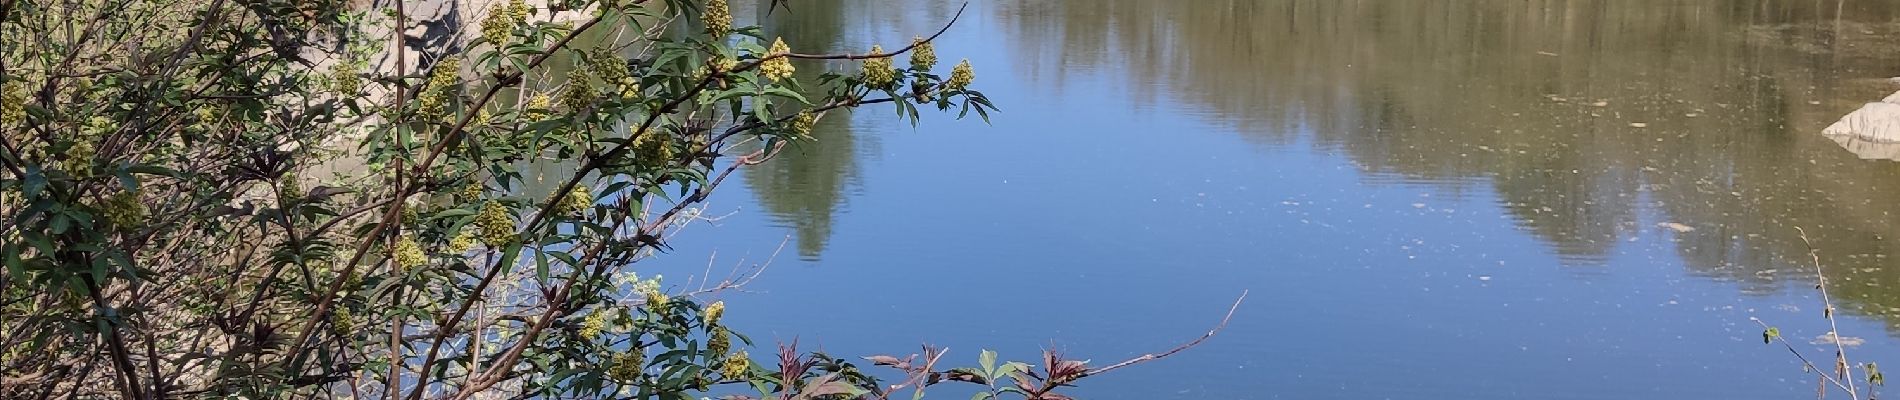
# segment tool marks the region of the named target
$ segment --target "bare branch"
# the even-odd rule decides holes
[[[883,53],[849,54],[811,54],[787,53],[765,57],[762,61],[782,57],[802,59],[837,59],[854,60],[863,59],[886,58],[906,53],[923,43],[930,43],[943,34],[956,22],[967,8],[970,3],[964,2],[952,18],[948,21],[935,33],[921,41],[916,41],[906,46],[896,50]]]
[[[1128,366],[1164,358],[1196,346],[1214,336],[1224,328],[1249,292],[1243,289],[1243,293],[1239,296],[1219,323],[1202,336],[1164,352],[1146,354],[1108,366],[1089,370],[1083,376],[1092,376]]]

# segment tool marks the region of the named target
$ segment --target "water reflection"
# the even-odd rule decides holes
[[[832,217],[844,206],[846,193],[859,185],[858,174],[861,140],[874,141],[874,137],[859,138],[846,113],[834,113],[820,121],[813,131],[814,143],[796,145],[769,163],[749,169],[743,177],[749,189],[760,194],[758,201],[779,223],[792,227],[798,253],[802,258],[815,259],[821,254],[832,233]],[[770,1],[754,5],[766,31],[780,34],[791,48],[814,52],[843,50],[836,47],[847,30],[845,9],[835,0],[802,2],[794,11],[768,9]],[[816,82],[819,74],[828,65],[816,62],[798,62],[796,77],[801,81]]]
[[[1772,290],[1780,279],[1799,278],[1808,252],[1793,228],[1807,228],[1849,309],[1898,321],[1900,271],[1884,270],[1885,256],[1899,249],[1900,169],[1894,163],[1861,160],[1816,133],[1833,119],[1890,91],[1900,27],[1892,22],[1900,7],[1890,2],[1727,1],[1712,2],[1525,1],[1521,2],[1411,1],[1221,1],[1182,6],[1168,1],[1015,1],[998,7],[1018,45],[1013,54],[1045,83],[1060,90],[1068,73],[1102,70],[1122,73],[1132,97],[1199,104],[1264,146],[1302,142],[1349,157],[1371,181],[1425,182],[1455,193],[1471,185],[1489,184],[1515,221],[1576,266],[1597,265],[1618,251],[1618,243],[1645,235],[1676,235],[1679,254],[1698,275],[1744,282],[1754,290]],[[1663,230],[1660,222],[1676,222],[1691,229]]]

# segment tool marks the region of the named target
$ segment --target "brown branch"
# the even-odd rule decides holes
[[[1128,366],[1164,358],[1196,346],[1214,336],[1224,328],[1247,295],[1248,291],[1243,290],[1242,294],[1237,298],[1226,314],[1219,323],[1202,336],[1161,353],[1154,353],[1146,354],[1111,365],[1086,371],[1082,376],[1092,376]]]
[[[398,367],[405,365],[403,354],[403,319],[401,313],[391,313],[390,322],[388,362],[390,366],[385,385],[388,400],[397,400],[400,392],[402,371]],[[408,50],[405,32],[409,27],[404,0],[395,0],[396,34],[392,41],[396,48],[396,76],[407,74],[407,60]],[[398,123],[402,117],[402,106],[406,101],[406,86],[398,84],[395,89],[396,94],[392,108],[396,110]],[[394,187],[404,188],[404,158],[395,158],[394,163]],[[398,195],[391,199],[387,212],[400,215],[408,192],[399,190]],[[391,298],[394,307],[402,307],[405,285],[397,285]],[[394,234],[389,238],[385,248],[393,253],[401,231],[401,226],[393,227]],[[392,260],[387,262],[390,266],[392,276],[400,276],[400,265]],[[390,142],[406,149],[396,135],[392,135]],[[418,390],[427,386],[426,379],[418,383]],[[348,280],[348,275],[340,275],[337,280]],[[373,236],[366,238],[366,242],[379,240]],[[418,376],[427,376],[424,370]],[[302,371],[290,371],[294,374]]]
[[[627,140],[597,156],[591,157],[565,182],[552,193],[565,193],[573,190],[588,173],[605,165],[609,161],[630,150],[633,143],[637,143],[640,136],[647,133],[661,115],[670,112],[711,85],[721,74],[713,73],[706,76],[684,93],[665,103],[645,119]],[[462,398],[496,382],[495,373],[501,365],[507,364],[517,357],[533,337],[540,332],[561,307],[556,303],[564,300],[566,292],[565,288],[556,295],[561,295],[557,302],[550,302],[550,308],[541,321],[530,328],[518,346],[503,353],[498,363],[490,366],[487,379],[473,379],[474,385],[465,387],[453,397]],[[748,158],[724,172],[707,187],[702,187],[691,196],[639,231],[649,231],[651,227],[664,226],[658,223],[668,220],[687,205],[703,200],[710,191],[739,165],[750,165],[762,162],[764,158],[752,159]],[[560,196],[555,196],[544,203],[522,228],[525,233],[536,230],[558,203]],[[424,161],[423,166],[429,165],[447,144],[456,139],[471,118],[466,116]],[[449,323],[440,326],[454,327],[465,316],[473,302],[480,297],[478,293],[450,316]],[[477,282],[477,290],[485,288],[497,277],[499,268],[491,267],[491,271]],[[767,59],[774,57],[786,57],[790,54],[781,54],[754,61],[734,70],[741,71],[759,67]],[[961,7],[958,13],[935,34],[931,35],[932,40],[946,31],[962,14]],[[918,44],[914,44],[882,56],[886,57],[909,51]],[[492,88],[476,105],[485,104],[497,91]],[[600,18],[595,18],[573,32],[580,32],[598,22]],[[448,330],[443,330],[435,341],[438,345],[432,346],[432,352],[447,335]],[[555,44],[555,48],[565,45],[574,36],[572,34]],[[537,58],[529,67],[538,64],[543,58]],[[319,304],[319,314],[323,313],[323,303]],[[526,71],[515,71],[516,78]],[[840,58],[850,58],[848,54]],[[857,105],[864,103],[851,103]]]
[[[562,193],[573,190],[588,173],[605,165],[608,161],[628,151],[641,134],[646,134],[659,117],[694,97],[722,75],[709,74],[696,85],[683,94],[664,104],[656,113],[650,114],[629,139],[597,157],[593,157],[579,168],[575,175],[553,192]],[[457,141],[465,134],[464,130],[474,117],[474,112],[461,118],[451,130],[414,168],[419,171],[424,171],[453,143]],[[307,341],[315,325],[323,321],[334,299],[334,290],[325,292],[318,303],[317,309],[305,323],[299,338],[292,342],[293,350],[301,348]],[[499,268],[491,267],[490,271],[478,281],[471,298],[449,316],[447,323],[438,326],[454,327],[465,316],[474,303],[478,302],[482,291],[498,276]],[[479,108],[492,100],[499,90],[519,80],[527,71],[525,69],[498,77],[499,84],[492,87],[469,108]],[[557,197],[546,202],[521,229],[529,232],[538,229],[556,203]],[[601,20],[597,17],[579,26],[549,48],[556,49],[564,47],[579,34],[586,31]],[[396,207],[391,207],[382,220],[366,237],[375,238],[385,233],[397,214]],[[869,55],[841,55],[829,56],[839,59],[852,59],[886,57],[906,52],[916,47],[917,42],[893,52]],[[345,276],[353,271],[373,239],[358,246],[343,272]],[[559,306],[551,304],[549,312],[530,332],[537,333],[547,324]],[[403,198],[413,191],[414,187],[398,184],[394,190],[395,198]],[[506,353],[501,357],[502,362],[490,367],[491,370],[519,355],[520,347]],[[945,32],[960,16],[967,4],[950,21],[928,40],[933,40]],[[531,60],[527,70],[539,65],[554,53],[549,51]],[[454,329],[444,329],[439,331],[431,353]],[[766,59],[760,59],[741,67],[739,71],[758,67]],[[678,212],[679,207],[693,202],[683,202],[668,214]],[[794,56],[790,54],[779,54],[766,58]],[[469,394],[471,387],[467,387],[461,392]],[[340,285],[339,281],[331,283],[333,287]],[[492,380],[484,380],[488,385],[493,385]],[[696,193],[700,199],[704,199],[702,193]],[[860,105],[865,103],[853,103],[849,105]],[[557,303],[565,299],[554,299]],[[829,57],[821,56],[800,55],[814,57]]]
[[[341,278],[333,282],[320,298],[316,309],[302,325],[298,338],[290,343],[290,354],[297,354],[292,363],[301,358],[301,349],[313,333],[317,324],[325,320],[335,298],[334,294],[345,283]],[[449,144],[460,139],[468,125],[478,113],[466,113],[446,136],[433,147],[423,161],[414,167],[419,171],[427,171],[439,155],[445,152]],[[596,17],[576,28],[541,54],[531,60],[527,69],[535,68],[552,56],[555,52],[598,23],[602,17]],[[522,70],[497,79],[497,84],[489,88],[481,98],[468,108],[479,109],[493,99],[501,89],[511,86],[510,82],[518,82],[527,71]],[[374,238],[383,235],[392,224],[399,219],[399,210],[395,207],[390,207],[381,220],[365,237]],[[367,252],[374,240],[364,240],[354,251],[349,261],[338,276],[348,276],[355,271],[356,266]],[[451,321],[458,321],[467,311],[469,305],[478,300],[481,292],[493,280],[494,270],[475,287],[475,296],[454,314]],[[392,199],[405,199],[416,189],[412,186],[398,185],[392,192]]]
[[[883,53],[849,54],[812,54],[786,53],[766,57],[760,61],[781,57],[804,59],[835,59],[854,60],[863,59],[886,58],[905,53],[913,49],[920,44],[933,42],[938,37],[946,32],[961,16],[970,3],[966,2],[960,6],[958,10],[948,22],[935,33],[921,41],[915,41],[909,45],[896,50]]]

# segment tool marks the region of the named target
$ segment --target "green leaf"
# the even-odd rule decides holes
[[[174,170],[160,166],[139,164],[126,167],[126,171],[133,173],[164,176],[169,177],[179,177],[181,174]]]
[[[503,255],[496,265],[500,268],[499,274],[506,276],[511,271],[515,263],[518,258],[523,245],[518,242],[508,245],[503,251]]]
[[[63,213],[58,214],[54,214],[49,223],[50,233],[57,235],[63,234],[70,228],[71,219]]]
[[[477,211],[470,209],[457,208],[455,209],[449,209],[436,213],[429,218],[437,220],[458,217],[475,215]]]
[[[1000,366],[998,368],[995,372],[998,377],[1011,375],[1029,370],[1029,366],[1025,363],[1011,361],[1013,362],[1007,362]]]
[[[979,365],[982,367],[987,379],[996,377],[996,369],[995,365],[997,354],[993,350],[983,349],[979,356]]]
[[[28,199],[33,199],[38,197],[40,193],[47,185],[47,179],[39,165],[27,165],[25,173],[25,177],[22,188],[24,197]]]
[[[539,281],[545,283],[549,277],[549,265],[546,252],[538,249],[535,251],[536,261],[536,276]]]
[[[128,169],[120,169],[115,174],[123,188],[128,191],[136,191],[139,187],[139,180],[131,174]]]
[[[108,262],[105,258],[101,257],[99,258],[94,258],[91,263],[91,273],[95,282],[105,282],[108,275]]]
[[[0,243],[0,261],[3,261],[7,272],[10,277],[22,278],[27,276],[23,260],[21,256],[21,250],[18,243]]]
[[[793,99],[805,105],[812,105],[812,103],[805,97],[801,94],[784,87],[772,87],[765,90],[764,93],[770,95],[792,99]]]

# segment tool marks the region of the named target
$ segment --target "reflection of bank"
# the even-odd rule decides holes
[[[1850,135],[1827,135],[1827,137],[1842,145],[1846,150],[1866,160],[1893,160],[1900,161],[1900,142],[1886,142],[1866,140]]]
[[[1878,102],[1868,103],[1843,117],[1823,130],[1822,134],[1862,159],[1900,160],[1900,91]]]
[[[1056,71],[1075,69],[1125,74],[1106,81],[1141,82],[1125,90],[1136,97],[1185,102],[1235,124],[1243,138],[1277,146],[1310,143],[1326,154],[1341,154],[1379,183],[1427,184],[1451,193],[1495,193],[1505,213],[1571,266],[1615,266],[1618,256],[1641,250],[1627,243],[1653,237],[1655,221],[1680,221],[1698,229],[1666,237],[1694,276],[1736,282],[1746,294],[1774,293],[1805,277],[1809,249],[1792,228],[1804,227],[1817,246],[1843,311],[1888,318],[1900,333],[1900,268],[1889,268],[1887,258],[1900,251],[1900,164],[1862,160],[1814,133],[1861,105],[1900,88],[1867,75],[1892,68],[1900,52],[1884,51],[1900,33],[1900,2],[1826,2],[1767,0],[1674,3],[1599,1],[1470,2],[1466,1],[1267,0],[1195,7],[1154,0],[1012,1],[999,5],[1021,69]],[[1028,80],[1062,92],[1065,73],[1048,73]]]

